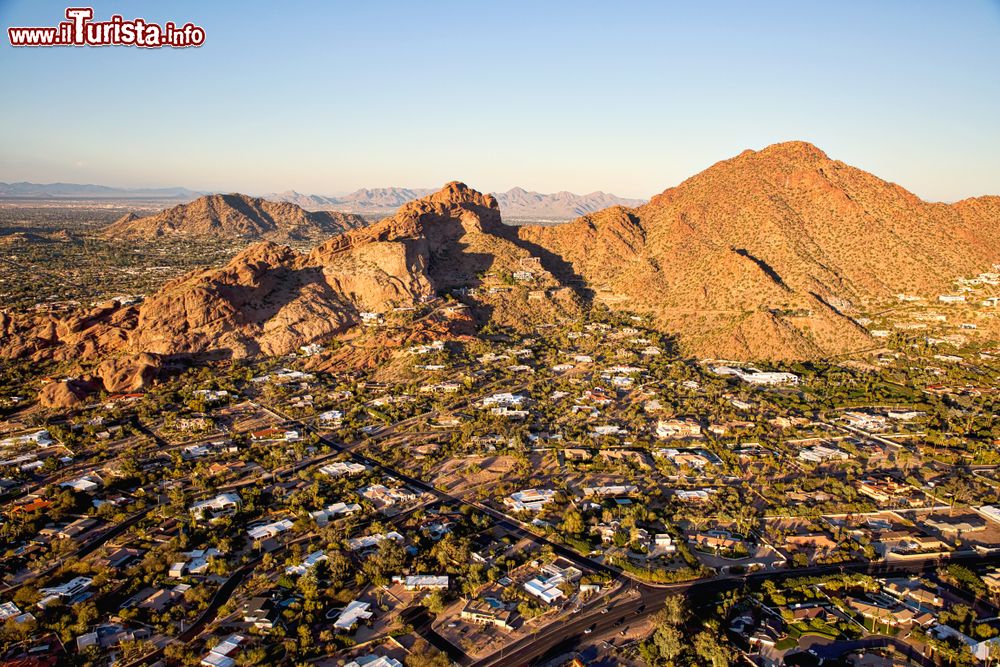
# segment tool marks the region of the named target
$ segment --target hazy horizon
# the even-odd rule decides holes
[[[0,112],[0,182],[64,182],[134,188],[182,187],[202,191],[336,195],[367,187],[435,188],[454,179],[483,191],[606,192],[623,197],[648,198],[723,159],[780,141],[808,140],[835,158],[901,185],[928,201],[950,201],[1000,192],[1000,80],[994,73],[1000,61],[1000,3],[985,1],[943,5],[928,2],[840,3],[824,7],[785,2],[756,8],[726,1],[707,9],[638,2],[619,5],[560,3],[471,6],[451,1],[422,6],[403,3],[301,3],[293,8],[254,2],[237,7],[196,3],[94,2],[95,20],[115,14],[157,21],[193,22],[206,28],[205,46],[191,49],[159,49],[63,47],[15,49],[2,39],[0,81],[9,101]],[[65,3],[0,1],[4,26],[54,25],[64,18]]]

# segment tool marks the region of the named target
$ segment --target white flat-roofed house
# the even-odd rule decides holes
[[[310,513],[310,515],[316,522],[319,527],[324,527],[329,524],[332,519],[338,516],[353,514],[361,509],[360,505],[353,503],[349,504],[341,502],[337,502],[330,505],[323,509]]]
[[[920,411],[893,411],[891,410],[887,412],[887,418],[899,421],[911,421],[925,415],[925,413]]]
[[[419,498],[419,495],[404,489],[387,487],[381,484],[376,484],[358,489],[358,494],[371,501],[377,506],[382,507],[389,507],[399,504],[413,501]]]
[[[798,376],[792,373],[772,371],[766,372],[751,368],[745,369],[737,367],[723,366],[712,367],[713,372],[720,375],[732,375],[747,383],[763,385],[779,385],[784,384],[795,385],[799,383],[800,379]]]
[[[338,630],[348,632],[354,629],[360,621],[370,619],[374,614],[369,611],[370,603],[363,602],[356,600],[348,604],[334,622],[334,627]]]
[[[557,491],[546,489],[525,489],[514,493],[503,500],[504,504],[514,511],[540,511],[546,504],[554,499]]]
[[[672,553],[676,551],[677,547],[672,537],[666,533],[659,533],[654,535],[652,543],[654,550],[660,553]]]
[[[802,460],[818,463],[834,460],[848,460],[851,455],[841,450],[833,447],[822,445],[815,445],[815,446],[803,449],[798,453],[798,458]]]
[[[48,430],[41,429],[24,434],[0,439],[0,448],[4,448],[24,446],[32,446],[40,448],[45,448],[53,444],[54,440]]]
[[[483,408],[496,406],[515,407],[519,407],[527,400],[525,396],[519,394],[507,393],[497,393],[482,399],[482,404]]]
[[[201,663],[204,667],[233,667],[235,660],[232,656],[238,649],[245,639],[243,635],[232,634],[210,649],[208,653],[202,658]]]
[[[490,408],[490,414],[513,420],[524,420],[530,415],[529,411],[520,409],[512,409],[506,406],[498,406]]]
[[[375,534],[351,539],[347,540],[347,547],[349,551],[356,551],[369,548],[376,546],[383,541],[387,539],[391,539],[400,543],[404,543],[405,539],[402,535],[394,531],[384,534]]]
[[[22,613],[15,603],[11,602],[7,602],[3,603],[0,603],[0,624],[10,618],[15,618],[21,615]]]
[[[861,412],[849,411],[844,413],[844,418],[848,425],[854,428],[867,431],[881,431],[887,429],[887,422],[886,418],[880,415],[874,415]]]
[[[247,531],[248,536],[254,540],[262,540],[275,537],[280,534],[289,530],[293,527],[293,522],[289,519],[283,519],[252,528]]]
[[[190,506],[189,510],[196,520],[203,520],[207,516],[210,521],[213,521],[223,517],[231,516],[239,510],[242,501],[239,495],[233,492],[230,492],[221,494],[209,499],[197,502]]]
[[[689,419],[661,419],[657,421],[656,434],[658,438],[669,439],[698,438],[702,437],[702,432],[701,425],[696,421]]]
[[[368,470],[365,465],[353,462],[336,461],[319,468],[319,472],[326,475],[334,478],[346,475],[351,476],[360,474]]]
[[[62,482],[59,486],[73,489],[75,491],[83,493],[90,493],[100,489],[103,485],[103,480],[96,475],[90,474],[79,478]]]
[[[93,579],[88,577],[78,576],[58,586],[42,588],[39,591],[43,597],[37,604],[38,607],[43,609],[47,607],[57,600],[67,601],[88,590],[93,583]]]
[[[565,593],[558,587],[566,581],[564,576],[560,574],[556,574],[546,577],[539,575],[528,580],[522,586],[525,591],[546,603],[551,605],[560,599],[566,597]]]
[[[304,575],[320,562],[329,560],[324,550],[317,550],[307,555],[303,560],[301,564],[286,567],[285,574],[294,575]]]
[[[339,410],[330,410],[320,414],[318,418],[321,423],[328,424],[339,425],[343,419],[343,413]]]
[[[687,502],[705,502],[709,500],[709,492],[703,489],[693,490],[688,490],[680,489],[675,491],[675,495],[679,500]]]
[[[382,313],[368,311],[368,312],[359,312],[363,326],[378,326],[384,323],[384,317]]]
[[[992,505],[986,505],[979,507],[977,511],[982,515],[995,522],[1000,523],[1000,507]]]

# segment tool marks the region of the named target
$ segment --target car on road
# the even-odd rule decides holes
[[[597,624],[593,624],[584,630],[584,634],[591,634],[595,629]]]
[[[606,614],[609,613],[610,609],[609,607],[604,607],[601,611],[600,613],[602,614]]]

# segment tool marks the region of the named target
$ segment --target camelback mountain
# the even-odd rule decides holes
[[[610,208],[557,227],[524,227],[520,236],[567,263],[562,277],[572,275],[610,305],[653,316],[665,330],[677,333],[686,350],[697,355],[742,359],[767,358],[796,359],[853,351],[870,344],[867,333],[850,318],[860,305],[904,293],[933,297],[948,289],[956,277],[988,270],[1000,257],[1000,197],[982,197],[952,204],[928,203],[898,186],[828,157],[809,143],[789,142],[742,154],[716,164],[637,208]]]
[[[652,317],[664,331],[677,334],[683,350],[689,354],[740,359],[804,359],[872,348],[873,340],[854,319],[859,309],[902,292],[932,297],[949,288],[956,277],[978,273],[1000,261],[1000,197],[983,197],[952,204],[927,203],[898,186],[832,159],[810,144],[794,142],[746,152],[715,165],[636,208],[612,207],[556,227],[504,225],[496,199],[454,181],[435,193],[404,205],[394,215],[377,223],[336,236],[304,253],[268,241],[250,246],[224,266],[195,272],[168,283],[137,306],[111,304],[69,316],[0,314],[0,357],[73,360],[92,364],[89,386],[117,392],[143,386],[165,360],[198,356],[233,358],[283,354],[346,334],[362,322],[362,313],[411,307],[450,292],[466,302],[478,325],[490,321],[518,327],[578,314],[592,301]],[[70,401],[89,388],[54,382],[49,402]],[[504,282],[519,273],[531,275],[530,291]]]
[[[127,214],[104,229],[104,236],[110,238],[151,239],[166,236],[210,237],[224,239],[232,239],[300,241],[324,239],[347,230],[365,226],[366,222],[360,215],[331,211],[309,212],[294,204],[283,202],[274,202],[239,194],[203,196],[189,203],[176,206],[150,216],[140,217],[133,213]]]

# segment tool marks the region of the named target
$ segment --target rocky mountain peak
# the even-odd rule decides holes
[[[447,205],[453,205],[470,204],[492,209],[499,210],[496,199],[491,195],[478,192],[460,181],[453,181],[448,183],[437,192],[417,201],[427,201],[438,204]]]

